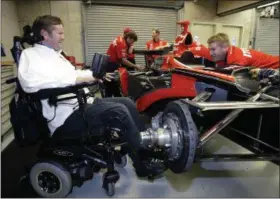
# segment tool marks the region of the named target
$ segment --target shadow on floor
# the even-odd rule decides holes
[[[22,198],[39,197],[33,190],[29,183],[25,179],[20,183],[20,178],[24,175],[25,171],[24,166],[30,164],[36,160],[36,154],[38,146],[33,146],[24,148],[18,147],[14,140],[1,152],[1,197],[8,198]]]

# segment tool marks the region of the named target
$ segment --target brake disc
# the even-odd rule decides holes
[[[168,156],[169,160],[175,160],[179,158],[181,156],[183,148],[182,128],[180,126],[179,120],[176,116],[175,114],[169,113],[166,116],[165,114],[163,118],[162,119],[163,123],[163,127],[169,131],[170,133],[170,145],[168,151]]]

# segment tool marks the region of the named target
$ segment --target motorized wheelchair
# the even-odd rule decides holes
[[[39,196],[46,197],[66,197],[72,190],[73,186],[81,186],[85,180],[93,179],[94,173],[106,168],[107,170],[103,177],[103,183],[102,187],[105,189],[108,196],[113,196],[115,192],[114,185],[120,178],[119,173],[115,170],[115,166],[125,167],[127,163],[126,150],[127,144],[122,138],[121,129],[110,125],[106,126],[102,129],[88,135],[87,132],[81,132],[87,135],[78,139],[53,139],[50,135],[46,119],[43,117],[42,110],[41,100],[47,100],[51,106],[56,106],[59,101],[76,98],[78,102],[79,106],[78,110],[83,114],[87,105],[87,97],[92,95],[92,93],[86,93],[84,89],[97,83],[86,83],[60,88],[44,89],[34,93],[25,93],[21,87],[20,83],[17,78],[13,78],[6,81],[7,84],[16,83],[16,90],[15,95],[10,104],[11,123],[13,128],[16,142],[21,146],[24,147],[39,143],[40,145],[37,155],[38,158],[35,163],[27,166],[27,173],[25,177],[29,180],[32,186]],[[97,70],[107,61],[101,54],[95,54],[93,62]],[[118,118],[110,118],[113,120]]]

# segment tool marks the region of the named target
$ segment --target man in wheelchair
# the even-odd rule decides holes
[[[51,135],[51,139],[56,140],[75,140],[88,139],[96,133],[98,129],[109,127],[121,129],[121,133],[124,140],[128,143],[128,147],[125,147],[125,152],[128,153],[133,162],[136,173],[139,177],[157,176],[163,173],[165,169],[162,163],[157,163],[149,161],[142,154],[148,155],[153,153],[140,147],[140,132],[145,132],[145,125],[141,120],[134,104],[129,98],[120,98],[95,99],[92,104],[87,104],[83,112],[79,111],[78,99],[68,99],[57,102],[56,106],[51,106],[48,99],[41,100],[43,117],[46,118]],[[36,42],[33,47],[23,50],[20,58],[18,70],[18,78],[20,85],[25,93],[34,93],[44,89],[62,88],[83,83],[91,83],[99,81],[109,81],[113,77],[106,73],[102,78],[95,78],[91,70],[77,70],[58,52],[62,47],[62,43],[64,39],[64,33],[63,24],[60,18],[54,16],[46,15],[37,18],[34,22],[32,28]]]

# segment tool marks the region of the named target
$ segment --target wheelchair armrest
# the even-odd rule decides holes
[[[59,88],[54,88],[42,89],[36,92],[27,94],[31,95],[33,99],[43,100],[44,99],[48,99],[52,97],[56,97],[61,95],[73,93],[74,94],[76,94],[78,91],[79,90],[86,87],[92,86],[98,83],[96,82],[92,82],[94,83],[82,83],[65,87]]]

